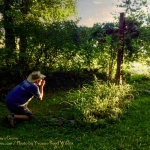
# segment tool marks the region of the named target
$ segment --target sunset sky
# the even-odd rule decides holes
[[[110,13],[117,14],[115,15],[119,16],[121,12],[124,12],[124,10],[120,8],[119,8],[116,6],[118,3],[119,5],[121,0],[78,0],[77,7],[78,13],[78,17],[81,17],[81,19],[79,23],[79,25],[83,25],[91,27],[95,23],[112,22],[114,20],[114,16]],[[150,3],[150,0],[147,1]]]

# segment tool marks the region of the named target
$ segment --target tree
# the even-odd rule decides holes
[[[3,15],[4,21],[5,37],[5,45],[6,49],[8,49],[10,53],[12,49],[12,52],[16,47],[15,41],[14,28],[13,30],[14,26],[13,17],[11,15],[9,11],[11,10],[11,5],[13,5],[13,0],[4,0],[4,6]]]
[[[21,69],[26,69],[23,67],[30,67],[26,65],[29,63],[27,62],[28,52],[30,47],[29,42],[33,35],[34,30],[34,26],[35,27],[39,29],[37,34],[41,33],[45,26],[55,21],[60,21],[64,20],[69,17],[76,14],[76,0],[24,0],[4,0],[1,6],[3,6],[3,12],[2,10],[4,24],[5,34],[5,48],[9,50],[8,55],[9,53],[10,58],[14,52],[15,50],[15,55],[17,55],[15,60],[14,60],[17,64],[22,66]],[[19,47],[17,50],[17,44],[16,39],[19,40]],[[40,28],[36,27],[39,26]],[[19,57],[18,61],[17,60]]]
[[[136,59],[134,58],[138,58],[139,50],[142,54],[143,53],[141,48],[143,48],[142,44],[141,46],[141,41],[143,41],[141,37],[141,36],[143,33],[141,29],[148,23],[147,19],[149,15],[147,15],[148,11],[147,2],[147,0],[122,0],[120,5],[118,5],[118,7],[125,8],[125,12],[127,17],[125,20],[124,36],[123,43],[123,48],[125,53],[126,54],[122,56],[124,57],[126,62],[128,62],[134,60]],[[120,57],[117,58],[120,59]],[[119,79],[119,76],[118,77]]]

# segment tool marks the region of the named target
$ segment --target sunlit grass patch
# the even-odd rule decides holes
[[[110,83],[102,83],[99,81],[95,81],[94,80],[93,85],[84,85],[81,89],[77,90],[72,90],[68,92],[64,99],[63,103],[66,103],[71,106],[67,108],[62,108],[60,111],[61,116],[68,119],[74,119],[79,122],[78,123],[82,124],[85,123],[96,124],[98,125],[107,123],[111,121],[113,121],[119,118],[119,117],[125,110],[130,104],[134,97],[130,92],[132,91],[132,87],[129,85],[124,85],[120,86]]]

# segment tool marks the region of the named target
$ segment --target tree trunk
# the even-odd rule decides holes
[[[22,69],[25,67],[26,63],[26,55],[25,57],[26,53],[27,45],[26,35],[22,33],[25,33],[23,32],[21,32],[20,35],[20,40],[19,44],[20,50],[19,63],[23,68]],[[22,30],[24,31],[24,29]]]
[[[3,13],[4,22],[5,38],[5,45],[6,49],[10,52],[7,54],[12,54],[14,51],[16,47],[15,38],[14,32],[13,19],[10,14],[10,16],[9,17],[8,12],[9,11],[11,10],[11,5],[13,4],[13,0],[4,0],[4,15]]]
[[[20,9],[22,13],[24,21],[24,22],[21,27],[22,28],[22,32],[20,32],[20,38],[19,36],[20,40],[19,45],[20,49],[20,53],[19,62],[22,68],[23,70],[24,68],[24,70],[28,68],[27,64],[27,60],[25,54],[26,56],[27,45],[26,30],[27,30],[26,25],[26,17],[28,13],[29,9],[29,0],[22,0],[22,3],[20,3]]]
[[[116,79],[116,84],[122,84],[122,72],[123,58],[124,41],[124,36],[125,22],[125,13],[120,13],[120,17],[119,28],[119,33],[118,48],[117,63]]]

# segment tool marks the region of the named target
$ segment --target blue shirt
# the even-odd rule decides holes
[[[30,100],[33,96],[37,98],[41,96],[40,95],[39,87],[35,84],[31,82],[29,82],[26,80],[24,80],[24,81],[15,87],[10,91],[6,97],[5,101],[6,105],[9,109],[16,109],[22,107],[21,105],[25,104],[28,100]]]

